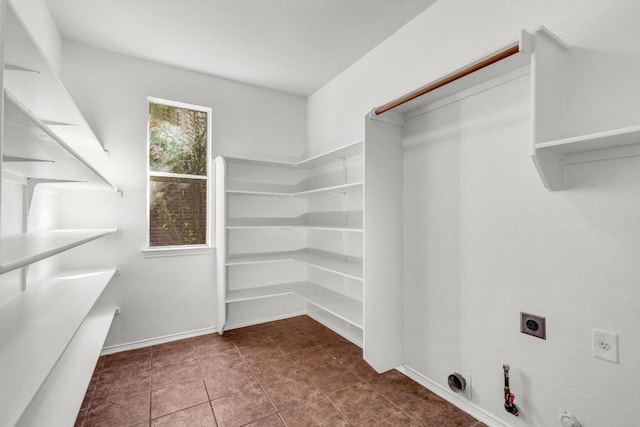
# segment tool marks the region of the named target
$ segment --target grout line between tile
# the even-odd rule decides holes
[[[258,385],[269,402],[272,406],[275,412],[279,417],[279,412],[276,406],[272,400],[269,396],[261,383],[255,375],[251,366],[245,359],[243,354],[239,351],[240,355],[242,359],[245,364],[249,369],[253,378]],[[254,420],[247,424],[249,424],[252,422],[258,421],[259,420]],[[272,413],[268,416],[273,415]]]
[[[273,340],[267,332],[273,327],[284,326],[303,334],[312,334],[312,332],[304,332],[296,322],[290,322],[286,325],[274,325],[245,332],[258,332],[267,336],[269,342],[278,348],[286,360],[294,366],[296,371],[318,391],[320,396],[329,402],[334,411],[348,421],[350,425],[354,425],[351,419],[338,407],[330,396],[332,394],[350,388],[353,384],[328,392],[322,391],[308,375],[306,370],[299,368],[290,355],[306,350],[302,348],[290,353],[284,353],[277,341]],[[369,386],[396,410],[412,420],[420,422],[420,419],[415,418],[388,397],[371,382],[373,378],[365,375],[361,376],[356,373],[355,367],[360,366],[354,363],[348,364],[349,360],[353,361],[352,357],[348,354],[341,358],[340,349],[336,347],[337,353],[330,351],[326,348],[327,343],[319,340],[318,344],[331,356],[332,361],[310,368],[315,369],[332,365],[333,361],[351,375],[355,376],[359,382]],[[243,364],[248,367],[252,377],[257,385],[266,397],[283,425],[289,426],[271,398],[267,393],[262,381],[258,380],[254,369],[248,361],[243,353],[235,342],[231,340],[233,350],[240,355]],[[200,378],[205,388],[206,396],[214,421],[218,423],[217,417],[213,407],[212,395],[207,387],[201,362],[204,356],[194,352]],[[88,400],[85,418],[94,404],[95,391],[103,378],[105,365],[110,356],[106,356],[102,363],[96,367],[96,384]],[[149,390],[148,425],[152,424],[152,398],[153,392],[156,388],[152,381],[152,369],[148,372],[149,378]],[[206,402],[203,402],[168,413],[156,418],[160,418],[201,405]],[[307,399],[297,404],[285,407],[283,411],[303,405],[310,400]],[[154,352],[153,348],[149,354],[151,368],[152,368]],[[470,427],[479,427],[484,424],[477,420]],[[249,424],[274,415],[270,414],[265,417],[250,421]],[[374,420],[381,413],[364,422]],[[155,354],[159,356],[163,353],[156,350]],[[84,418],[81,425],[87,425]],[[338,353],[338,358],[333,355]],[[245,333],[240,331],[238,335]]]
[[[219,426],[217,418],[214,409],[213,411],[212,401],[210,400],[208,401],[214,420],[214,424],[215,422],[216,426]],[[208,391],[207,392],[208,394]]]

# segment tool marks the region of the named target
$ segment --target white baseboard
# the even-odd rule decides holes
[[[358,346],[361,348],[363,347],[362,338],[350,334],[334,325],[330,321],[311,312],[306,312],[305,314],[329,329]]]
[[[259,324],[274,321],[281,320],[289,318],[308,314],[306,310],[301,310],[299,311],[291,312],[265,318],[257,319],[232,323],[226,323],[224,330],[230,330]]]
[[[137,349],[193,337],[218,332],[217,327],[210,327],[201,329],[173,334],[126,343],[109,346],[102,349],[101,355],[107,355],[120,352]],[[362,341],[359,337],[351,335],[332,324],[328,320],[315,315],[306,310],[298,310],[300,311],[291,312],[265,318],[229,323],[225,325],[225,330],[230,330],[263,323],[280,320],[303,315],[307,315],[356,345],[362,347]]]
[[[458,396],[458,395],[416,371],[408,366],[404,365],[396,369],[439,396],[480,421],[491,427],[513,427],[492,415],[471,402]]]
[[[217,332],[216,327],[209,327],[190,331],[184,332],[146,339],[127,343],[104,347],[102,350],[101,355],[107,355],[120,352],[148,347],[174,341]]]

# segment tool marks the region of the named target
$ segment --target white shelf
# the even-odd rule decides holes
[[[356,142],[316,155],[301,161],[296,164],[296,167],[303,168],[313,168],[339,160],[356,156],[362,154],[364,149],[364,141],[356,141]]]
[[[231,188],[226,190],[227,194],[253,195],[262,196],[289,197],[309,197],[317,195],[328,194],[332,193],[339,194],[347,194],[361,192],[363,191],[363,181],[349,183],[329,186],[320,188],[305,190],[300,190],[295,187],[289,186],[284,186],[275,184],[251,183],[231,183],[230,186],[237,188]]]
[[[292,195],[295,197],[308,197],[316,195],[327,194],[331,193],[340,194],[347,194],[351,193],[362,192],[364,184],[361,180],[360,182],[349,183],[326,187],[302,191],[297,192]]]
[[[67,272],[54,277],[12,299],[0,306],[0,388],[0,400],[4,409],[0,412],[0,426],[14,426],[50,374],[58,361],[96,301],[115,273],[115,269],[108,270],[86,270]]]
[[[332,231],[343,232],[349,232],[362,233],[364,228],[360,227],[340,226],[317,225],[307,225],[300,227],[310,230]]]
[[[640,125],[612,130],[542,142],[534,144],[534,150],[532,158],[545,187],[550,190],[565,190],[564,166],[570,164],[640,155]]]
[[[228,157],[224,158],[231,163],[240,163],[257,165],[308,169],[320,166],[344,159],[362,154],[364,145],[364,141],[360,140],[326,152],[298,161],[286,161],[255,159]]]
[[[532,86],[533,149],[532,158],[545,188],[549,190],[562,190],[566,189],[564,167],[570,164],[640,155],[640,125],[637,125],[581,135],[566,137],[565,130],[568,126],[566,108],[576,108],[576,102],[567,102],[573,95],[567,86],[567,82],[571,77],[573,70],[570,63],[572,59],[570,46],[544,27],[535,33],[535,47],[531,70]]]
[[[83,244],[107,235],[117,232],[117,229],[88,229],[86,230],[53,230],[41,231],[5,236],[3,236],[0,242],[0,274],[25,266],[55,255]]]
[[[116,190],[118,189],[91,164],[56,134],[15,97],[10,93],[5,91],[5,119],[4,148],[3,155],[15,159],[27,159],[31,161],[14,161],[4,164],[4,169],[23,177],[42,179],[50,179],[66,181],[93,182],[103,183]]]
[[[621,147],[640,144],[640,125],[589,134],[534,144],[537,150],[550,150],[558,153],[567,154],[574,154],[600,150],[604,150]]]
[[[296,186],[268,183],[250,182],[240,181],[229,181],[226,192],[229,194],[268,195],[267,196],[289,197],[296,192]]]
[[[226,260],[226,266],[244,265],[265,263],[294,261],[294,256],[299,252],[297,251],[284,251],[280,252],[266,252],[262,253],[240,254],[227,255]]]
[[[230,303],[293,294],[345,321],[359,328],[363,328],[362,302],[339,293],[310,282],[295,282],[290,283],[228,291],[226,301]]]
[[[346,257],[342,255],[311,249],[293,251],[257,253],[237,255],[228,255],[226,266],[253,264],[272,262],[294,261],[299,262],[327,271],[332,272],[350,278],[361,281],[363,280],[363,266],[361,258],[350,257]]]
[[[363,228],[349,227],[327,226],[299,225],[257,225],[233,225],[227,227],[228,230],[251,229],[295,229],[312,230],[327,231],[348,232],[363,233]]]
[[[73,426],[81,406],[102,348],[116,311],[116,306],[93,309],[88,315],[44,384],[17,425],[23,427],[41,426],[58,427]]]
[[[4,61],[5,65],[4,80],[4,88],[8,90],[36,116],[44,122],[51,123],[60,123],[64,125],[52,125],[53,132],[66,142],[84,158],[106,158],[106,154],[100,142],[48,61],[9,3],[6,9],[4,35]]]
[[[229,218],[227,221],[227,230],[242,229],[295,229],[318,230],[330,231],[349,232],[363,232],[362,227],[356,227],[352,226],[309,224],[298,221],[298,218]]]
[[[343,276],[362,281],[363,279],[363,265],[361,259],[353,257],[347,257],[340,255],[322,251],[309,249],[296,254],[295,261],[302,262],[320,269],[342,275]]]

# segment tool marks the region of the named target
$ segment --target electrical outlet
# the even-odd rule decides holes
[[[595,329],[592,330],[593,344],[593,356],[605,360],[615,363],[618,363],[618,335],[614,333]]]
[[[544,317],[527,313],[521,312],[520,315],[520,330],[522,333],[530,335],[542,339],[546,339],[546,320]]]

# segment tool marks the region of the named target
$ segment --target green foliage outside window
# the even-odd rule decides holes
[[[149,164],[151,173],[150,180],[150,246],[174,246],[207,244],[207,181],[198,177],[207,177],[207,143],[208,121],[206,112],[154,103],[149,103]],[[191,175],[196,177],[170,176],[174,174]],[[154,176],[154,173],[163,173],[163,176]]]
[[[157,172],[169,172],[179,174],[185,174],[207,176],[207,132],[208,124],[206,112],[199,111],[159,104],[149,103],[149,154],[150,170]]]

